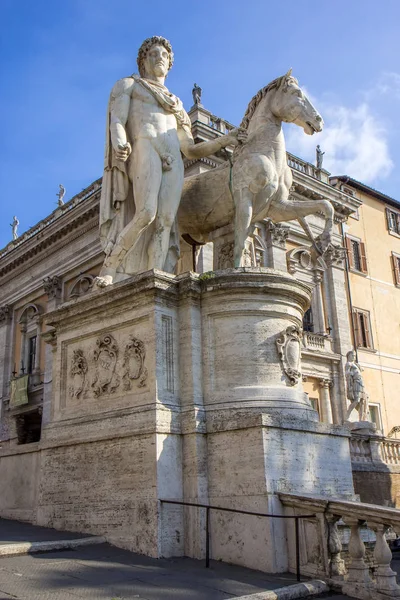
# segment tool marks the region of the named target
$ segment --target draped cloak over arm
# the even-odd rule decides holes
[[[123,228],[133,215],[133,205],[128,207],[126,201],[128,197],[130,189],[126,166],[125,162],[116,159],[112,146],[110,125],[112,108],[115,99],[122,94],[128,92],[134,83],[133,77],[128,77],[118,81],[114,86],[111,92],[107,108],[106,128],[105,151],[104,168],[101,193],[99,222],[100,228],[100,239],[103,250],[108,254],[113,246],[118,235]],[[120,208],[116,211],[116,202],[120,202]],[[132,140],[128,140],[132,144]]]

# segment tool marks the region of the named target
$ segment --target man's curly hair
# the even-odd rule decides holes
[[[173,64],[174,59],[174,55],[172,49],[171,43],[165,38],[161,36],[154,36],[146,39],[139,48],[137,60],[140,76],[144,78],[145,72],[144,65],[144,61],[148,52],[152,46],[156,44],[163,45],[169,54],[169,71]]]

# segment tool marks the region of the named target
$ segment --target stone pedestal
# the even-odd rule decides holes
[[[162,504],[159,500],[172,499],[278,514],[283,514],[277,492],[293,492],[332,496],[347,496],[353,492],[347,429],[320,423],[302,388],[300,357],[300,330],[303,314],[309,303],[310,289],[287,274],[271,269],[242,269],[218,271],[200,276],[189,273],[177,276],[150,271],[68,303],[46,316],[47,338],[54,344],[52,418],[43,431],[41,470],[36,523],[103,535],[116,545],[154,556],[204,556],[205,510]],[[272,572],[288,569],[284,522],[212,511],[211,516],[211,557]]]

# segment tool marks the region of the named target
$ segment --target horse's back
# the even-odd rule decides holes
[[[207,234],[232,222],[234,217],[234,205],[229,187],[230,165],[223,165],[219,167],[206,172],[185,178],[181,200],[178,212],[179,229],[181,233],[188,233],[194,236],[196,233]]]

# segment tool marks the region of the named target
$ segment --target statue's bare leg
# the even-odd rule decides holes
[[[242,266],[242,260],[245,247],[245,243],[249,230],[252,219],[253,209],[253,201],[254,195],[247,187],[234,192],[235,210],[235,231],[234,254],[234,264],[235,268]]]
[[[346,420],[348,420],[353,410],[357,408],[359,404],[359,400],[356,400],[352,402],[351,403],[347,409]]]
[[[148,249],[149,263],[154,269],[164,270],[169,248],[171,228],[174,222],[180,202],[182,192],[184,175],[184,170],[182,161],[175,160],[172,165],[172,169],[163,172],[161,185],[158,200],[158,205],[154,231],[154,235],[151,240]]]
[[[130,177],[133,184],[133,191],[136,211],[132,221],[128,223],[119,235],[112,251],[105,260],[99,276],[95,281],[98,287],[103,287],[112,284],[118,268],[128,252],[133,249],[141,235],[154,220],[157,213],[158,199],[162,177],[161,160],[149,140],[139,140],[135,145],[134,152],[130,164]]]

